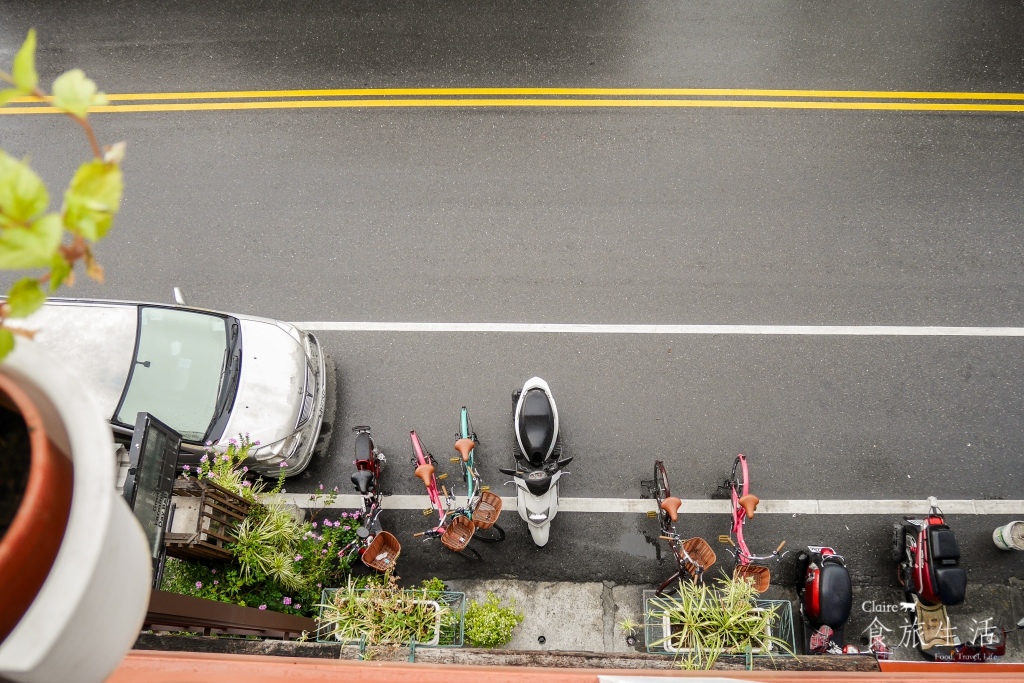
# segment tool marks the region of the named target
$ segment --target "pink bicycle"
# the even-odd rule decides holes
[[[753,519],[759,498],[749,492],[749,474],[746,458],[742,453],[735,458],[730,478],[724,482],[722,487],[728,490],[731,503],[732,525],[729,535],[720,536],[720,542],[730,544],[736,550],[726,549],[736,558],[733,574],[734,579],[742,578],[752,582],[757,593],[766,591],[770,584],[770,571],[768,567],[751,564],[752,561],[761,562],[769,560],[781,560],[787,553],[781,552],[787,541],[783,540],[772,554],[762,556],[752,555],[742,534],[746,519]]]

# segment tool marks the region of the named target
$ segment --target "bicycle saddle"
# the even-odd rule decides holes
[[[428,488],[431,486],[435,468],[432,464],[424,464],[418,466],[415,471],[415,476],[421,479]]]
[[[461,455],[463,461],[466,462],[469,458],[469,454],[475,446],[475,442],[470,438],[461,438],[455,442],[454,447]]]
[[[756,507],[760,501],[756,495],[750,494],[742,496],[738,499],[738,503],[744,510],[748,519],[753,519]]]
[[[676,497],[668,497],[661,503],[660,508],[666,512],[672,522],[678,521],[678,510],[682,503],[680,499]]]

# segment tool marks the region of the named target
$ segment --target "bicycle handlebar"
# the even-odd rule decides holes
[[[414,533],[413,536],[416,537],[421,537],[427,534],[425,533],[427,532],[421,532],[417,533]]]
[[[662,540],[673,541],[678,540],[678,536],[665,536],[663,535],[658,537]]]
[[[776,549],[774,553],[772,554],[778,554],[786,544],[786,540],[783,540]]]

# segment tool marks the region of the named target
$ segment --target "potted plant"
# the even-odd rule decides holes
[[[105,680],[134,642],[148,606],[151,566],[146,537],[127,504],[116,494],[114,448],[110,428],[89,393],[71,371],[31,343],[32,332],[10,323],[39,309],[48,293],[73,280],[76,264],[83,262],[88,277],[103,280],[91,246],[108,233],[121,200],[123,143],[101,148],[87,119],[89,108],[106,100],[78,68],[58,76],[49,95],[41,89],[35,66],[36,32],[31,31],[14,58],[10,73],[0,73],[0,107],[18,98],[34,100],[69,116],[85,131],[93,157],[79,166],[66,190],[60,211],[50,211],[50,192],[28,163],[0,151],[0,270],[45,271],[15,280],[0,305],[0,532],[0,679],[21,683],[62,680],[88,682]]]
[[[660,623],[663,636],[649,645],[681,656],[681,667],[688,669],[710,669],[721,655],[792,653],[790,645],[772,632],[781,617],[775,608],[759,606],[756,602],[757,595],[751,582],[745,580],[719,579],[712,585],[683,581],[679,583],[678,594],[656,597],[648,599],[648,619]]]
[[[390,572],[361,589],[351,577],[345,587],[325,590],[318,620],[318,641],[333,640],[370,646],[387,645],[410,645],[441,646],[460,645],[462,640],[462,594],[433,590],[428,588],[404,590],[398,586],[396,579]]]

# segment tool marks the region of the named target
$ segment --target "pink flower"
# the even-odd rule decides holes
[[[233,438],[232,438],[230,439],[229,440],[229,444],[232,445],[237,445],[237,440]]]
[[[294,558],[295,561],[301,561],[303,558],[304,557],[300,554],[296,554]]]
[[[351,527],[347,525],[342,528],[347,531],[351,530]]]
[[[219,585],[219,581],[218,580],[214,580],[213,583],[214,586]]]
[[[317,522],[313,521],[311,525],[313,529],[314,528],[317,528]]]
[[[321,484],[319,484],[319,490],[324,490],[324,486],[321,482]]]
[[[247,466],[243,466],[242,471],[243,473],[247,473],[248,472],[248,468]]]
[[[203,585],[201,581],[197,581],[195,584],[196,589],[201,589]]]
[[[202,463],[206,463],[208,460],[208,455],[204,454],[200,459],[201,464]]]
[[[321,551],[322,555],[326,555],[328,550],[324,549]]]
[[[212,446],[212,441],[209,441],[209,440],[205,442],[205,446]]]
[[[212,569],[211,572],[212,574],[216,574],[217,572],[217,570],[216,569]]]
[[[226,462],[230,460],[230,456],[228,454],[224,454],[221,459],[222,459],[222,461]]]
[[[249,487],[251,486],[251,482],[249,481],[244,481],[243,483],[243,487]]]
[[[284,461],[282,461],[279,466],[279,467],[283,468],[287,467],[287,463]]]
[[[283,604],[286,605],[291,605],[293,600],[289,597],[284,597],[283,600]]]
[[[339,491],[339,490],[338,486],[334,486],[333,490],[335,493]]]
[[[317,586],[318,588],[322,588],[322,584],[321,583],[317,583]]]
[[[257,440],[251,443],[256,446],[260,446],[261,441]]]
[[[348,516],[349,516],[347,512],[342,512],[341,514],[342,518],[348,518]]]
[[[298,604],[294,605],[294,608],[297,610],[301,609],[301,604]]]
[[[186,465],[183,466],[183,470],[186,472],[189,472],[191,468],[190,466],[186,464]]]
[[[263,604],[258,607],[259,610],[264,610],[264,612],[267,608],[268,607],[264,604]]]

